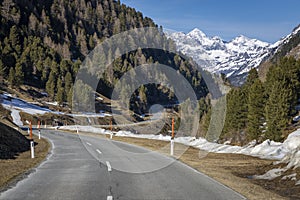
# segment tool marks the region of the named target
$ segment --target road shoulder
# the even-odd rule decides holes
[[[31,152],[29,151],[24,152],[19,154],[15,159],[0,160],[0,192],[3,192],[17,184],[19,181],[25,178],[34,171],[34,169],[40,165],[43,161],[45,161],[51,149],[51,145],[49,141],[47,139],[43,138],[39,140],[37,136],[33,136],[33,137],[35,144],[35,157],[33,160],[31,157]]]

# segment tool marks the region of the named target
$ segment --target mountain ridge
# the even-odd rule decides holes
[[[242,84],[248,72],[251,68],[257,68],[262,61],[272,52],[274,47],[272,44],[255,39],[252,39],[244,35],[240,35],[227,42],[218,36],[209,37],[204,32],[197,28],[188,33],[179,32],[171,33],[166,33],[167,37],[168,37],[175,41],[178,50],[187,55],[192,57],[202,68],[212,73],[224,74],[231,80],[233,84],[238,85]]]

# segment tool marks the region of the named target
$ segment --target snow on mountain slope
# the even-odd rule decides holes
[[[293,33],[291,33],[285,37],[281,39],[277,42],[272,45],[271,47],[277,50],[275,52],[279,50],[281,46],[289,42],[291,38],[292,38],[297,34],[299,33],[300,29],[300,25],[299,25],[291,32]]]
[[[186,55],[191,57],[204,69],[212,73],[224,73],[235,84],[239,85],[243,83],[248,72],[251,68],[255,68],[274,51],[275,45],[260,41],[256,39],[251,39],[241,35],[228,42],[224,41],[219,37],[208,37],[200,29],[195,29],[187,34],[181,32],[169,33],[165,33],[168,37],[174,40],[178,51],[180,51]]]

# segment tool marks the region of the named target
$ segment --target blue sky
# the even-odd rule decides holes
[[[300,22],[300,0],[121,0],[121,2],[142,12],[146,16],[151,18],[159,25],[161,25],[165,28],[177,31],[188,32],[195,28],[198,28],[210,36],[219,36],[227,41],[239,35],[244,35],[252,38],[256,38],[268,42],[274,43],[291,32]]]

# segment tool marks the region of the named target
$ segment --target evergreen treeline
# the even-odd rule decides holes
[[[135,28],[146,27],[156,27],[162,34],[161,27],[159,29],[150,18],[144,17],[141,13],[114,0],[14,0],[0,0],[1,11],[0,20],[0,74],[11,87],[18,87],[23,84],[30,85],[41,89],[45,89],[51,98],[61,103],[65,101],[71,101],[73,83],[81,63],[85,57],[98,43],[115,34]],[[170,65],[177,69],[189,80],[199,97],[207,96],[207,89],[199,73],[186,61],[180,58],[165,52],[165,55],[161,55],[160,52],[153,52],[145,50],[138,50],[122,56],[123,57],[114,61],[113,68],[106,77],[106,80],[101,80],[99,88],[99,92],[103,92],[109,95],[111,89],[115,81],[125,72],[141,63],[149,63],[158,62],[164,64]],[[160,94],[165,94],[171,98],[173,94],[166,94],[167,92],[163,89],[151,86],[150,88],[140,88],[138,92],[142,98],[140,103],[145,104],[148,93],[156,94],[155,90],[159,91],[160,96],[166,96]],[[171,45],[171,41],[167,42]]]
[[[224,130],[223,131],[223,138],[233,138],[235,142],[247,141],[254,140],[261,141],[266,139],[270,139],[276,141],[281,141],[285,138],[284,131],[297,113],[296,106],[300,98],[300,62],[293,58],[287,58],[285,57],[271,67],[267,75],[267,78],[265,82],[261,82],[258,76],[256,69],[252,69],[249,73],[246,83],[240,88],[235,88],[230,91],[227,97],[227,112]]]

